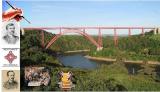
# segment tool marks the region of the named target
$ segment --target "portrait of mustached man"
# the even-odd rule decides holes
[[[9,44],[16,44],[16,43],[19,39],[19,37],[15,35],[15,30],[16,32],[15,27],[16,26],[12,23],[10,23],[6,25],[6,29],[7,33],[4,37],[3,35],[3,39]]]
[[[15,79],[15,72],[11,70],[9,71],[7,71],[7,75],[8,79],[6,82],[4,82],[3,86],[4,88],[9,90],[10,89],[17,89],[18,87],[18,83]]]

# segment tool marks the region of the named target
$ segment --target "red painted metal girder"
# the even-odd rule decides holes
[[[84,36],[90,41],[97,47],[99,47],[99,45],[91,36],[86,33],[82,32],[84,31],[76,30],[65,30],[60,33],[62,34],[58,34],[51,39],[47,45],[46,48],[47,49],[61,36],[67,33],[76,33],[80,34]]]
[[[46,48],[47,49],[58,39],[61,35],[62,34],[58,34],[52,37],[52,38],[47,45]]]
[[[24,27],[24,30],[52,30],[65,29],[143,29],[141,28],[146,29],[153,29],[156,27]]]

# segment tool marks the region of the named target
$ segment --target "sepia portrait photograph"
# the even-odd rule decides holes
[[[20,90],[20,80],[19,82],[20,78],[19,80],[20,76],[19,78],[20,74],[18,70],[3,70],[2,73],[2,81],[3,85],[2,83],[2,88],[4,92],[8,91],[12,91],[12,92]]]

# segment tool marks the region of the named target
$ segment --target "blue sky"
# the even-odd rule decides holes
[[[15,6],[23,9],[24,13],[24,15],[27,19],[31,21],[31,24],[29,24],[25,21],[24,20],[21,22],[21,26],[24,27],[44,27],[49,26],[47,27],[60,26],[73,26],[71,27],[78,26],[147,26],[151,27],[160,26],[160,1],[11,1],[10,3]],[[9,8],[9,7],[4,1],[3,4],[3,11]],[[123,31],[125,32],[119,32],[122,34],[126,33],[128,31]]]

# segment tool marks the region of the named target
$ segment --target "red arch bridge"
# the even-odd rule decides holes
[[[156,28],[152,27],[33,27],[31,28],[22,28],[25,30],[41,30],[41,41],[42,47],[45,47],[43,48],[48,49],[58,38],[67,33],[77,33],[83,36],[87,39],[97,47],[97,50],[102,50],[103,46],[102,39],[102,35],[101,31],[103,30],[104,31],[109,31],[104,29],[109,29],[114,31],[114,43],[116,47],[118,44],[118,32],[116,31],[128,30],[128,36],[131,36],[131,32],[137,30],[139,30],[141,33],[143,37],[145,35],[145,31],[148,30],[152,30]],[[59,33],[53,36],[51,40],[45,45],[44,38],[44,31],[42,30],[59,30]],[[86,33],[86,30],[97,30],[98,32],[98,40],[96,41],[90,34]]]

